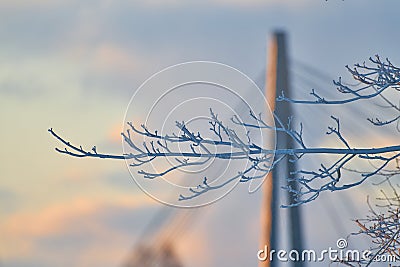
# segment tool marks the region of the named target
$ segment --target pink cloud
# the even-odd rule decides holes
[[[55,204],[38,211],[33,211],[17,213],[6,218],[1,222],[0,227],[2,231],[2,243],[8,245],[3,248],[4,259],[17,259],[35,256],[40,253],[45,259],[49,256],[46,251],[42,251],[38,244],[38,240],[45,238],[50,238],[56,236],[67,236],[71,233],[83,230],[90,232],[90,236],[94,236],[111,240],[119,240],[124,239],[124,234],[118,232],[118,229],[108,229],[103,222],[94,219],[99,215],[108,210],[120,209],[134,211],[141,208],[151,207],[155,202],[143,194],[137,196],[123,197],[109,202],[99,199],[80,198],[67,202]],[[99,244],[99,246],[91,249],[98,251],[110,247],[106,244]],[[108,256],[115,255],[115,251],[109,251]],[[87,257],[84,261],[90,261]],[[106,257],[104,253],[101,254]]]

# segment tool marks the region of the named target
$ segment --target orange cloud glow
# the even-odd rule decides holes
[[[55,204],[41,210],[37,211],[18,213],[11,215],[0,223],[2,231],[2,241],[8,244],[4,249],[4,254],[5,258],[14,257],[20,258],[25,256],[34,254],[35,249],[35,239],[62,233],[66,232],[69,228],[80,227],[85,227],[96,233],[96,235],[103,236],[111,233],[101,226],[101,222],[89,220],[82,220],[82,218],[90,218],[106,208],[128,208],[133,211],[138,208],[153,205],[155,202],[143,194],[136,196],[122,197],[109,202],[99,199],[80,198],[69,202]],[[74,223],[78,218],[81,225],[74,225]]]

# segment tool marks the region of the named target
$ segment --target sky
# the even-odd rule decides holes
[[[158,231],[161,226],[145,231],[155,215],[166,210],[174,214],[185,212],[167,207],[149,197],[139,189],[122,161],[71,158],[54,152],[57,142],[46,130],[51,127],[74,142],[112,153],[122,153],[120,134],[126,109],[132,95],[148,77],[169,66],[189,61],[200,60],[219,62],[236,68],[263,86],[268,43],[274,30],[285,30],[288,36],[288,44],[295,94],[302,98],[310,89],[307,84],[301,84],[295,73],[306,73],[299,61],[309,65],[333,78],[346,75],[345,65],[364,61],[376,54],[389,58],[395,63],[400,61],[398,50],[400,34],[396,27],[400,2],[392,0],[383,1],[361,0],[295,0],[233,0],[183,1],[175,0],[129,1],[91,0],[87,1],[37,0],[16,1],[0,0],[0,141],[0,266],[121,266],[133,247]],[[182,233],[177,234],[176,249],[185,266],[255,266],[257,262],[261,191],[248,195],[247,186],[240,186],[216,203],[196,210]],[[367,211],[365,200],[374,188],[370,183],[349,191],[324,194],[318,200],[304,206],[304,234],[306,247],[321,249],[336,245],[336,240],[357,229],[351,219],[361,216]],[[392,134],[361,131],[363,118],[373,115],[374,110],[362,105],[348,121],[347,133],[358,144],[385,144],[395,139]],[[298,116],[312,131],[324,132],[328,119],[318,118],[332,111],[348,116],[343,110],[328,110],[316,115],[319,120],[310,121],[311,106]],[[327,80],[310,76],[315,83],[335,89]],[[283,233],[287,222],[281,221]]]

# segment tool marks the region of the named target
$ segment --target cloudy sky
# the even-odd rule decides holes
[[[309,65],[331,77],[345,75],[344,65],[364,61],[377,53],[400,64],[398,49],[400,34],[397,28],[399,1],[334,0],[228,0],[184,1],[177,0],[127,1],[0,0],[0,141],[0,266],[120,266],[133,247],[160,227],[145,231],[155,214],[168,208],[150,198],[135,185],[123,162],[72,158],[57,154],[53,149],[58,143],[46,132],[49,127],[56,129],[71,140],[90,147],[94,145],[103,150],[121,154],[120,134],[126,108],[133,93],[148,77],[166,67],[179,63],[196,60],[216,61],[235,67],[263,86],[267,45],[271,33],[277,29],[286,30],[289,38],[289,49],[292,72],[307,74],[299,61]],[[259,230],[260,192],[249,195],[246,186],[239,187],[219,202],[196,211],[176,241],[177,252],[185,266],[256,266]],[[351,219],[366,212],[365,199],[372,186],[367,185],[347,192],[326,194],[319,200],[304,207],[305,239],[307,247],[321,249],[335,245],[336,240],[355,229]],[[365,132],[363,137],[355,126],[347,133],[361,140],[374,140],[384,143],[372,133]],[[306,84],[296,84],[292,87],[302,94],[310,89]],[[309,76],[317,84],[328,85],[329,81]],[[357,113],[361,119],[370,114],[367,109]],[[325,125],[322,121],[319,125],[323,133]],[[315,220],[324,217],[323,223]],[[182,213],[174,209],[173,214]]]

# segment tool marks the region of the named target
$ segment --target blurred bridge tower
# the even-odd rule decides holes
[[[183,267],[175,252],[174,247],[172,243],[167,242],[155,246],[139,245],[130,256],[126,262],[122,267]]]
[[[290,103],[286,102],[276,102],[276,96],[282,92],[290,99],[291,95],[289,80],[287,45],[286,36],[284,32],[278,31],[273,34],[271,42],[269,46],[265,88],[265,92],[266,98],[271,109],[280,119],[284,125],[287,125],[289,117],[293,115],[293,111]],[[290,172],[296,169],[295,163],[289,161],[289,158],[285,158],[276,166],[272,172],[268,174],[267,178],[263,185],[263,195],[261,217],[262,228],[261,231],[261,250],[266,244],[269,250],[274,249],[280,249],[278,240],[282,240],[283,237],[277,233],[283,233],[283,229],[279,229],[279,220],[282,219],[279,210],[279,192],[284,184]],[[289,225],[288,230],[290,249],[301,251],[303,246],[300,207],[289,208]],[[294,147],[294,143],[285,133],[276,132],[276,149],[284,149],[290,147]],[[267,259],[266,261],[260,262],[259,267],[273,267],[278,265],[277,260],[271,262]],[[301,267],[306,266],[304,262],[299,261],[292,264],[296,267]],[[288,199],[289,203],[293,203],[293,196],[289,193]],[[290,183],[291,188],[298,188],[298,184]]]
[[[189,224],[193,219],[195,217],[196,211],[185,209],[178,209],[170,207],[162,207],[161,209],[152,220],[148,223],[147,227],[139,238],[137,243],[131,250],[129,254],[122,264],[121,267],[184,267],[176,251],[176,245],[179,241],[179,239],[187,229]]]

